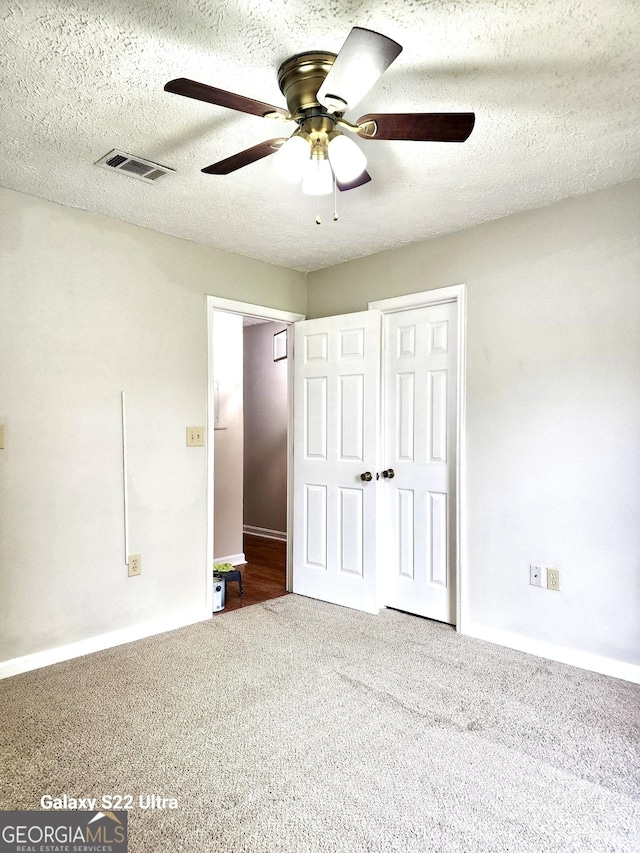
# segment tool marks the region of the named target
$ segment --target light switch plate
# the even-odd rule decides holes
[[[0,424],[0,449],[4,449],[4,424]]]
[[[204,446],[204,427],[187,427],[187,446]]]

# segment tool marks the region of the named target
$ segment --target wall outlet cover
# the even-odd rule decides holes
[[[547,567],[547,589],[556,591],[560,591],[560,573],[558,569],[554,567]]]
[[[141,554],[135,554],[133,555],[129,555],[128,562],[128,577],[139,576],[141,573]]]

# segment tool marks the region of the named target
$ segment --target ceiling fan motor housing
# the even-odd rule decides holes
[[[324,114],[328,115],[326,108],[320,104],[317,98],[317,92],[324,81],[336,58],[336,54],[327,52],[312,51],[294,55],[280,65],[278,73],[278,82],[281,90],[286,99],[289,111],[295,120],[308,110],[314,111],[319,110]]]
[[[336,59],[336,54],[317,51],[310,51],[290,57],[280,67],[278,73],[278,81],[292,117],[299,125],[299,133],[309,140],[313,152],[322,158],[326,155],[326,147],[331,136],[336,135],[336,121],[342,114],[338,112],[331,112],[317,100],[317,93]]]

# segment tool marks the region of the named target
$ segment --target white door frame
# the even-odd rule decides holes
[[[213,609],[213,586],[211,582],[214,553],[214,405],[213,382],[214,372],[213,321],[213,312],[218,311],[285,323],[290,327],[293,323],[305,319],[305,315],[253,304],[207,295],[208,378],[207,383],[207,518],[205,580],[206,600],[206,612],[211,613]],[[288,360],[287,369],[288,399],[288,431],[287,446],[288,466],[287,489],[287,589],[291,590],[292,554],[292,538],[290,534],[292,527],[292,486],[293,464],[292,454],[293,448],[292,438],[293,420],[293,336],[289,327],[287,333]]]
[[[464,510],[465,506],[466,463],[465,452],[466,350],[466,284],[460,284],[407,295],[370,302],[369,309],[376,309],[385,314],[450,302],[457,302],[458,349],[457,354],[456,444],[456,557],[455,562],[456,584],[456,629],[458,633],[465,634],[464,626],[466,585],[465,516]]]

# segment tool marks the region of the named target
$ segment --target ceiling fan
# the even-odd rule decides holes
[[[425,113],[365,114],[353,124],[344,118],[345,112],[355,107],[402,51],[402,47],[392,39],[370,30],[354,26],[337,56],[330,52],[310,51],[294,55],[281,64],[278,73],[279,87],[286,99],[288,110],[184,78],[173,79],[164,86],[166,91],[247,113],[272,119],[295,122],[298,126],[292,135],[267,140],[202,169],[207,174],[226,175],[275,153],[274,165],[278,174],[291,183],[302,183],[303,192],[314,195],[353,189],[372,180],[366,169],[366,156],[352,139],[344,134],[345,130],[365,140],[400,140],[462,142],[468,138],[474,126],[475,113]]]

